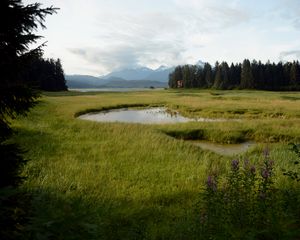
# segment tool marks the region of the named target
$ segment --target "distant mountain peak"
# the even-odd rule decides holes
[[[164,71],[170,68],[170,67],[163,65],[159,66],[155,71]]]
[[[109,80],[117,78],[117,79],[121,78],[125,80],[149,80],[154,81],[167,82],[168,80],[169,73],[173,71],[175,69],[172,67],[168,67],[163,65],[161,66],[155,70],[149,68],[145,66],[137,66],[134,68],[129,68],[121,70],[112,71],[112,72],[106,75],[100,77],[100,78],[105,80]]]
[[[201,60],[198,60],[196,63],[196,65],[203,67],[204,67],[205,64],[206,63]]]

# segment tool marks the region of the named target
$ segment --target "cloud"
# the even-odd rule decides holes
[[[110,71],[122,68],[128,68],[143,65],[154,68],[160,65],[173,65],[186,63],[188,61],[196,61],[195,56],[191,58],[191,52],[189,49],[193,48],[195,52],[204,47],[206,42],[202,42],[203,38],[198,35],[222,30],[241,23],[249,19],[248,14],[232,7],[217,6],[217,4],[208,4],[209,1],[199,5],[199,1],[189,1],[182,6],[182,1],[175,1],[175,7],[161,11],[159,10],[141,10],[133,14],[129,14],[125,12],[120,12],[116,10],[99,14],[96,23],[96,28],[100,29],[95,37],[97,40],[95,46],[77,47],[69,48],[70,52],[86,60],[90,64],[97,65],[105,71]]]
[[[99,48],[95,47],[93,48],[89,47],[85,48],[75,48],[69,49],[69,51],[81,58],[85,59],[89,64],[96,65],[103,71],[106,72],[113,70],[128,68],[132,68],[140,66],[151,66],[156,67],[163,64],[163,63],[167,62],[171,65],[181,64],[183,61],[181,54],[184,50],[179,46],[171,45],[167,42],[161,42],[157,44],[147,44],[146,41],[143,45],[140,41],[139,44],[134,46],[130,44],[126,45],[111,46],[110,48]]]
[[[284,51],[280,52],[280,54],[279,59],[283,61],[283,60],[290,59],[288,60],[293,59],[300,59],[300,50],[293,50],[289,51]]]

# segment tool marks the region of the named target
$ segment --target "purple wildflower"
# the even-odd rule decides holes
[[[264,179],[268,179],[270,177],[270,173],[268,169],[262,169],[261,175]]]
[[[207,188],[212,190],[215,191],[217,190],[217,185],[215,179],[211,176],[209,174],[207,181]]]
[[[244,167],[245,169],[248,168],[249,164],[249,159],[247,157],[244,161]]]
[[[237,171],[239,167],[239,161],[236,159],[232,161],[231,166],[233,171]]]
[[[256,169],[254,165],[252,165],[250,169],[251,174],[255,175]]]

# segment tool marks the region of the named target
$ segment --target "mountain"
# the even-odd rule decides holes
[[[206,63],[200,60],[196,62],[196,66],[197,65],[203,68],[205,64]]]
[[[100,77],[101,79],[116,78],[122,78],[126,80],[140,80],[144,79],[150,74],[154,71],[153,70],[149,68],[145,67],[139,67],[141,68],[125,69],[121,70],[112,72],[104,76]]]
[[[69,88],[95,88],[108,82],[104,80],[97,77],[92,76],[88,75],[65,75],[66,83],[66,84],[68,87]]]
[[[173,71],[175,67],[171,67],[161,66],[160,67],[154,70],[146,67],[142,67],[129,69],[125,69],[117,71],[112,72],[106,75],[100,77],[100,78],[105,80],[110,79],[123,78],[121,79],[128,80],[147,80],[151,81],[168,82],[169,73]]]
[[[102,78],[86,75],[65,75],[66,83],[69,89],[70,88],[150,88],[148,87],[162,88],[167,87],[167,82],[154,81],[148,80],[126,80],[122,78],[118,77],[115,77],[111,76],[105,79],[100,79]]]
[[[168,84],[165,82],[154,81],[146,80],[113,80],[101,86],[101,87],[106,88],[148,88],[152,87],[159,88],[163,88],[168,87]]]
[[[169,78],[169,74],[174,71],[175,67],[161,66],[155,70],[145,67],[129,68],[115,71],[103,76],[97,77],[86,75],[65,75],[66,83],[69,88],[88,88],[123,87],[131,88],[150,87],[167,87],[168,80]],[[205,63],[200,60],[195,64],[203,68]]]
[[[169,74],[174,71],[175,67],[167,67],[161,66],[161,67],[155,70],[149,75],[144,79],[157,81],[164,82],[168,82],[169,78]]]

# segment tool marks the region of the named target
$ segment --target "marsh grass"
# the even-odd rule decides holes
[[[300,125],[299,121],[300,111],[297,101],[282,98],[280,93],[253,91],[216,91],[218,95],[205,91],[190,90],[182,91],[162,91],[149,92],[105,93],[46,93],[29,115],[13,122],[16,133],[12,141],[19,144],[27,151],[24,156],[29,160],[22,173],[27,178],[21,188],[32,195],[30,220],[25,230],[29,239],[200,239],[195,222],[200,212],[195,211],[195,205],[198,201],[202,185],[205,181],[208,172],[213,172],[221,176],[230,171],[231,158],[200,149],[185,142],[176,140],[172,135],[189,136],[220,142],[237,142],[247,139],[254,140],[259,144],[244,156],[259,162],[261,150],[267,143],[270,148],[270,155],[276,155],[275,172],[287,166],[292,157],[285,143],[299,140],[300,132]],[[203,117],[241,118],[242,122],[205,123],[157,124],[150,125],[118,123],[98,123],[74,118],[80,113],[123,106],[130,107],[164,105],[186,116]],[[292,185],[285,178],[277,177],[274,182],[277,188],[284,188]],[[292,93],[291,97],[298,97],[299,93]],[[278,111],[283,114],[271,114]],[[247,109],[243,113],[239,109]]]

